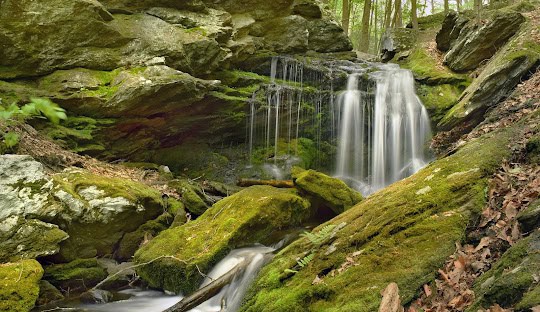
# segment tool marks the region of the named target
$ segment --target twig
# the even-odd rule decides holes
[[[16,282],[17,283],[21,280],[22,276],[22,273],[24,269],[22,260],[20,263],[21,268],[20,269],[19,276]]]

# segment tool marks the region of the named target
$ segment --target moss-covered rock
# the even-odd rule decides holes
[[[154,220],[148,221],[139,227],[136,231],[124,234],[114,254],[114,258],[119,261],[125,261],[130,260],[142,243],[146,239],[151,239],[156,236],[162,231],[168,228],[172,224],[175,219],[174,215],[167,213],[165,213]]]
[[[303,193],[307,194],[311,197],[315,199],[315,202],[332,210],[337,214],[341,213],[360,202],[363,198],[360,193],[350,188],[342,181],[336,178],[333,178],[322,173],[312,170],[300,170],[297,168],[292,175],[295,186]]]
[[[141,183],[125,179],[104,177],[95,175],[83,170],[68,170],[53,177],[55,185],[53,192],[54,202],[54,223],[59,225],[70,237],[61,244],[60,253],[54,257],[54,261],[70,261],[82,257],[87,258],[106,255],[112,255],[115,247],[125,233],[133,232],[141,225],[147,221],[155,218],[163,212],[164,207],[160,192]]]
[[[540,285],[538,278],[540,271],[540,231],[537,231],[528,237],[523,239],[507,250],[501,258],[494,264],[492,268],[477,279],[474,286],[475,296],[475,302],[469,307],[467,311],[477,311],[480,307],[488,308],[496,304],[506,308],[514,305],[520,302],[521,309],[532,308],[531,304],[539,303],[540,299],[532,297],[538,291],[536,288]]]
[[[441,51],[448,51],[453,44],[458,38],[461,31],[466,24],[469,20],[467,14],[461,14],[454,11],[450,11],[446,16],[442,23],[442,27],[437,34],[436,37],[437,48]]]
[[[197,182],[190,183],[190,181],[182,180],[178,180],[169,182],[169,186],[170,186],[176,189],[178,193],[182,196],[182,201],[186,210],[198,216],[202,215],[212,204],[210,200],[206,195],[201,186],[196,183]]]
[[[497,53],[489,62],[477,78],[467,88],[463,93],[458,101],[439,123],[438,127],[443,130],[450,129],[460,124],[469,123],[473,126],[481,122],[484,118],[484,113],[503,99],[508,96],[521,80],[529,74],[536,66],[540,60],[540,44],[529,36],[532,30],[538,27],[536,20],[527,19],[519,29],[517,34],[502,48]]]
[[[62,300],[65,298],[63,294],[54,286],[49,282],[45,280],[41,280],[39,283],[39,296],[36,302],[36,306],[41,306],[49,304],[56,301]]]
[[[264,268],[250,290],[241,311],[376,311],[381,300],[380,293],[391,281],[399,284],[401,300],[405,304],[411,301],[422,285],[433,280],[437,270],[455,250],[454,242],[463,240],[468,222],[480,213],[485,203],[484,192],[488,178],[510,152],[506,146],[517,130],[513,129],[491,133],[471,142],[449,157],[436,161],[412,176],[394,184],[372,195],[355,206],[315,229],[320,230],[331,224],[337,229],[333,238],[315,246],[307,237],[297,240],[276,255],[272,262]],[[303,258],[312,253],[313,260],[298,270],[297,260]],[[312,283],[317,275],[322,283]],[[299,272],[291,274],[291,267]]]
[[[518,31],[520,26],[526,20],[519,12],[506,12],[502,11],[496,13],[489,22],[481,26],[475,24],[465,26],[461,31],[454,46],[446,55],[444,61],[450,68],[456,71],[461,72],[477,68],[481,62],[490,58]]]
[[[56,287],[64,290],[69,293],[79,293],[94,286],[107,277],[107,271],[99,265],[98,261],[94,258],[88,259],[79,259],[63,264],[58,264],[46,266],[43,278]]]
[[[39,282],[43,274],[43,270],[40,264],[35,260],[23,260],[13,263],[8,263],[0,264],[0,311],[21,312],[26,312],[31,310],[34,306],[39,294]]]
[[[531,203],[525,210],[520,211],[517,217],[523,232],[528,233],[540,227],[540,198]]]
[[[196,290],[203,278],[199,271],[207,272],[232,249],[262,241],[271,233],[277,230],[295,226],[310,217],[311,213],[309,202],[296,195],[293,190],[278,189],[267,186],[254,186],[241,191],[216,203],[199,218],[184,225],[164,231],[137,251],[135,259],[138,264],[154,261],[137,269],[140,276],[152,286],[171,291],[187,293]]]

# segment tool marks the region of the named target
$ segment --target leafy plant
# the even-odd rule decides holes
[[[67,116],[64,109],[60,107],[55,103],[48,99],[38,98],[31,98],[30,102],[20,107],[13,103],[7,107],[0,106],[0,121],[4,121],[7,126],[13,125],[19,123],[23,123],[32,118],[40,118],[47,119],[57,125],[61,120],[65,120]],[[20,137],[17,133],[11,132],[4,132],[0,130],[0,133],[3,137],[3,142],[7,148],[12,148],[18,144]]]
[[[319,245],[323,243],[329,239],[335,226],[336,225],[330,224],[329,224],[325,226],[317,233],[307,232],[307,231],[301,234],[301,236],[308,238],[311,243],[315,245]]]
[[[315,254],[313,252],[303,258],[297,261],[298,267],[299,265],[301,269],[302,268],[308,265],[314,258]]]

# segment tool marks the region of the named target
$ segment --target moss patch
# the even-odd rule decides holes
[[[452,84],[445,84],[432,86],[430,85],[418,85],[417,94],[428,111],[431,119],[434,123],[439,122],[453,105],[457,103],[461,94],[466,87],[465,83],[456,85]]]
[[[380,292],[392,281],[399,285],[402,302],[406,304],[413,298],[422,285],[433,280],[437,270],[454,251],[454,242],[463,240],[467,223],[480,212],[485,203],[484,192],[488,177],[510,153],[506,147],[514,131],[507,130],[489,134],[469,143],[452,156],[437,161],[410,177],[394,184],[372,195],[357,205],[319,227],[331,224],[338,226],[344,224],[332,240],[314,249],[314,260],[295,274],[285,274],[286,270],[296,266],[297,260],[303,258],[312,247],[306,238],[299,239],[280,252],[269,265],[264,268],[249,292],[241,311],[376,311],[380,302]],[[347,265],[347,257],[354,259],[354,264],[340,273],[336,270]],[[323,284],[311,285],[316,275],[323,279]]]
[[[179,259],[160,259],[137,269],[140,276],[152,286],[171,291],[188,293],[197,289],[203,277],[198,271],[207,272],[232,249],[258,242],[265,238],[274,231],[294,226],[310,217],[311,213],[309,202],[296,195],[294,190],[277,189],[269,186],[254,186],[241,191],[218,202],[197,219],[184,225],[164,231],[136,252],[135,257],[136,263],[144,263],[155,259],[161,256],[173,256]]]
[[[423,46],[413,49],[408,57],[404,61],[398,62],[402,67],[412,71],[416,79],[424,83],[432,85],[441,84],[453,84],[468,83],[469,79],[466,75],[458,74],[451,71],[451,70],[436,63],[432,56],[428,55]]]
[[[104,268],[100,266],[95,258],[89,259],[78,259],[65,264],[57,264],[45,267],[44,279],[48,281],[55,286],[66,291],[73,292],[81,292],[95,285],[107,277],[108,274]]]
[[[20,262],[0,264],[0,311],[25,312],[31,310],[34,306],[39,294],[39,282],[43,274],[43,270],[40,264],[35,260],[21,260]]]

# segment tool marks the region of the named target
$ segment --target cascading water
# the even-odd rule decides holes
[[[338,140],[337,167],[337,175],[350,183],[365,194],[371,193],[389,184],[404,178],[414,173],[423,167],[427,162],[426,144],[431,135],[429,118],[426,109],[414,92],[414,80],[410,71],[402,69],[396,66],[389,65],[382,68],[383,70],[371,74],[375,81],[375,98],[360,90],[358,77],[362,74],[356,73],[349,75],[347,89],[339,96],[338,101],[341,108],[340,130]]]

